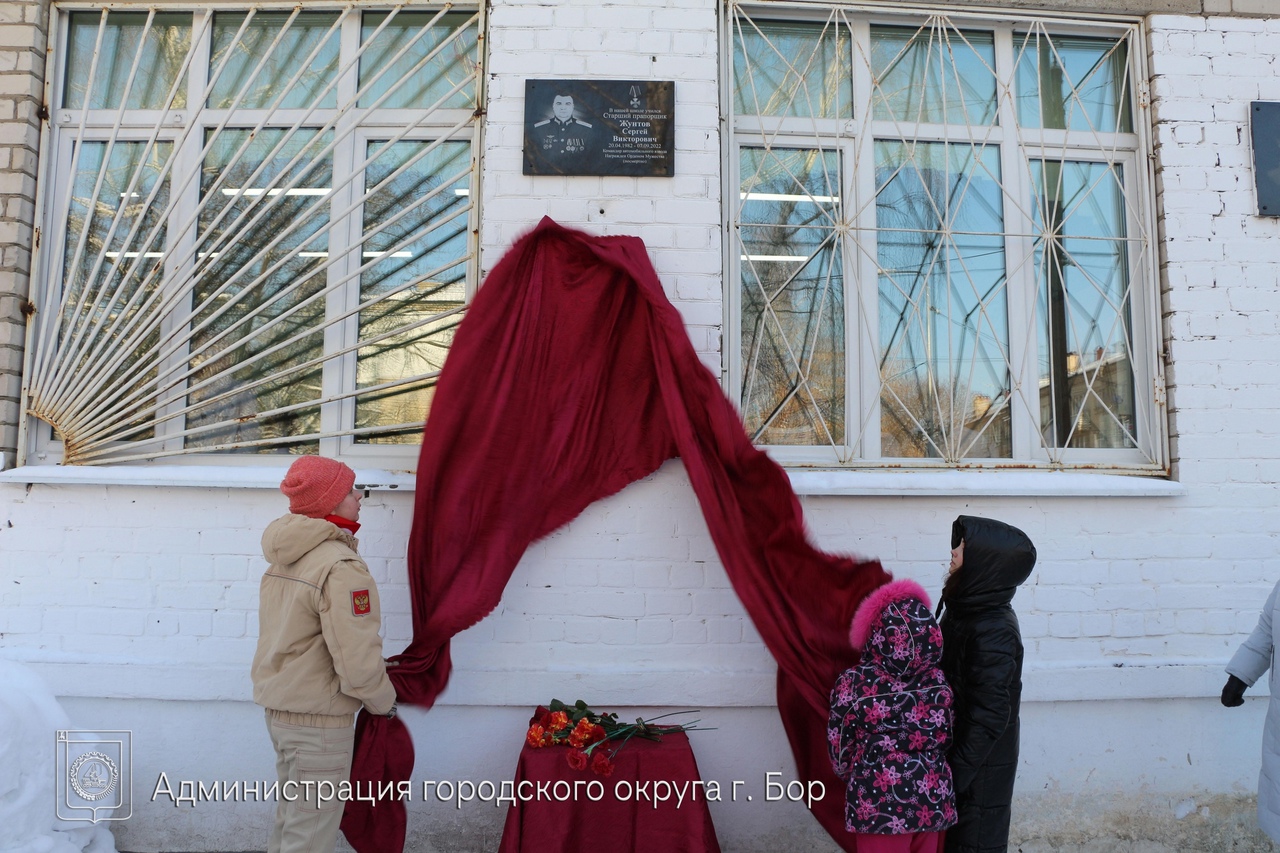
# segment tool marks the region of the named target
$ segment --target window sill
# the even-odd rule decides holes
[[[1056,497],[1177,497],[1188,493],[1183,484],[1159,478],[1090,472],[1006,471],[993,472],[965,471],[871,471],[790,469],[788,473],[796,494],[814,496],[1009,496]],[[47,466],[25,466],[0,472],[0,483],[63,485],[123,485],[214,488],[277,489],[287,466],[203,465],[103,466]],[[357,486],[369,491],[414,491],[415,474],[401,470],[357,468]]]
[[[44,484],[49,485],[126,485],[211,488],[278,489],[288,465],[247,466],[243,465],[192,465],[82,466],[37,465],[0,471],[0,483]],[[413,491],[416,477],[412,472],[377,469],[356,468],[356,486],[366,490],[390,490]]]
[[[1188,490],[1183,484],[1161,478],[1090,472],[1067,471],[873,471],[791,469],[788,473],[794,490],[799,495],[884,496],[1009,496],[1052,497],[1173,497],[1185,495]]]

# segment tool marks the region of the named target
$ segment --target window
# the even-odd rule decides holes
[[[754,4],[730,2],[725,43],[733,50],[725,101],[732,113],[726,143],[728,366],[749,434],[786,465],[867,467],[1092,467],[1151,474],[1167,471],[1148,129],[1140,27],[972,14],[871,15],[833,4]]]
[[[23,447],[45,460],[79,464],[133,461],[210,453],[269,454],[326,453],[368,465],[407,467],[430,405],[432,388],[477,275],[478,219],[476,205],[482,85],[479,10],[411,2],[389,7],[176,6],[171,10],[120,2],[95,11],[60,10],[54,40],[51,135],[40,179],[44,239],[33,276],[38,313],[24,389],[28,419]]]

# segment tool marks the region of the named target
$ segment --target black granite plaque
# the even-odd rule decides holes
[[[622,176],[649,176],[670,177],[674,175],[674,81],[575,80],[526,80],[523,173],[527,175]]]
[[[1280,216],[1280,102],[1259,102],[1251,103],[1251,128],[1256,192],[1259,215]]]

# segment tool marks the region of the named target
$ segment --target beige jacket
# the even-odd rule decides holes
[[[259,639],[251,670],[254,700],[283,722],[320,727],[348,727],[362,705],[374,714],[387,714],[397,697],[385,669],[380,635],[380,606],[375,582],[356,551],[357,539],[330,522],[290,513],[269,524],[262,537],[263,553],[269,564],[260,585]]]

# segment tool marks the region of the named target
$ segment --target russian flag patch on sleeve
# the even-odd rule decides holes
[[[371,611],[371,607],[370,594],[368,589],[351,591],[351,594],[353,615],[358,616],[368,615]]]

